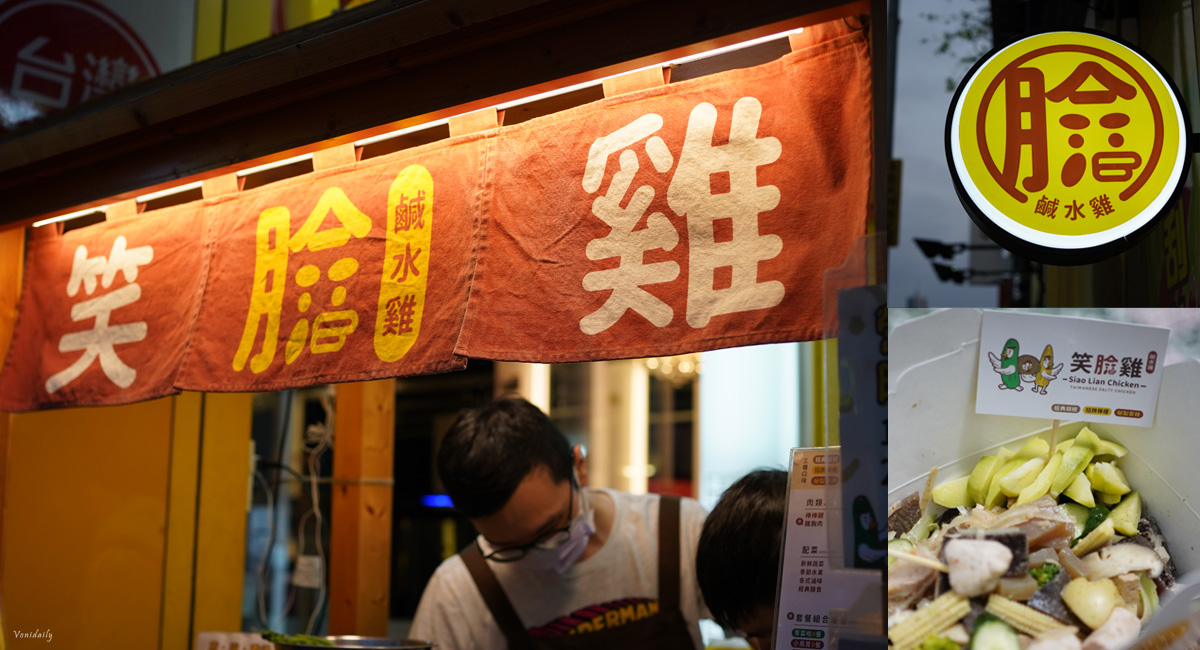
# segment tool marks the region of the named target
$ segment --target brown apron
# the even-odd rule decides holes
[[[533,637],[527,631],[477,545],[472,544],[459,552],[484,600],[507,640],[509,650],[629,650],[692,649],[694,642],[680,607],[680,502],[678,497],[662,496],[660,500],[659,525],[659,614],[620,626],[583,634],[545,637]]]

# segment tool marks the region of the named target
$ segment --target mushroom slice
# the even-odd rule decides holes
[[[921,517],[920,502],[920,495],[914,492],[897,504],[888,516],[888,531],[900,534],[907,533],[914,527]]]
[[[1121,574],[1147,571],[1152,578],[1160,575],[1163,569],[1163,561],[1153,550],[1134,544],[1121,544],[1113,546],[1104,547],[1093,553],[1087,555],[1082,559],[1088,579],[1093,581],[1117,576]]]

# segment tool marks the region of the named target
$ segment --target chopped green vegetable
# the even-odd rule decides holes
[[[894,550],[906,553],[911,551],[914,546],[914,544],[907,539],[899,538],[888,541],[888,550]],[[896,560],[896,559],[892,557],[888,557],[888,565],[889,569]]]
[[[959,645],[945,636],[930,635],[918,648],[918,650],[961,650]]]
[[[1074,579],[1063,588],[1062,597],[1065,604],[1085,625],[1094,630],[1104,625],[1115,607],[1125,603],[1115,583],[1109,578],[1091,581],[1084,577]]]
[[[326,646],[336,646],[333,642],[327,639],[306,634],[286,635],[273,632],[265,629],[262,633],[263,638],[274,643],[283,643],[297,645]]]
[[[1110,515],[1114,523],[1115,530],[1122,535],[1134,536],[1138,534],[1138,523],[1141,518],[1141,500],[1139,492],[1134,491],[1126,495],[1119,505],[1113,508]]]
[[[934,530],[938,528],[936,521],[936,516],[931,512],[926,512],[910,531],[901,535],[900,538],[910,541],[914,545],[928,538]]]
[[[1075,502],[1070,502],[1059,505],[1061,509],[1075,520],[1075,527],[1073,540],[1081,537],[1089,515],[1090,508]]]
[[[975,504],[969,500],[967,491],[968,487],[969,476],[964,476],[957,479],[943,483],[932,490],[931,496],[934,503],[947,508],[971,507]]]
[[[1100,504],[1089,510],[1089,516],[1086,522],[1080,537],[1085,537],[1108,517],[1110,513],[1109,509]]]
[[[1144,624],[1159,608],[1159,598],[1157,593],[1157,589],[1153,581],[1144,573],[1141,573],[1139,579],[1139,597],[1142,610],[1141,620]]]
[[[1039,588],[1046,585],[1049,582],[1058,574],[1061,569],[1059,565],[1049,562],[1030,570],[1030,575],[1037,581]]]

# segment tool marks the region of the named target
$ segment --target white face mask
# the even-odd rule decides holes
[[[570,524],[568,540],[556,547],[550,548],[535,547],[530,549],[522,559],[518,560],[515,564],[525,570],[537,572],[547,572],[562,575],[579,560],[586,548],[589,537],[596,532],[594,511],[591,507],[585,490],[581,487],[579,491],[580,499],[580,510]]]

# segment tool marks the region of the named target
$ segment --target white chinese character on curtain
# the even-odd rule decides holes
[[[110,318],[113,311],[134,303],[141,298],[141,288],[136,282],[139,267],[150,263],[154,257],[152,247],[148,246],[127,249],[125,236],[118,236],[108,257],[100,256],[89,258],[86,246],[76,248],[70,278],[66,289],[68,297],[75,297],[82,286],[87,296],[93,294],[99,285],[106,289],[112,285],[118,273],[122,274],[128,284],[116,290],[72,305],[71,321],[78,322],[94,319],[93,328],[62,335],[58,347],[59,352],[84,352],[73,364],[48,379],[44,385],[48,393],[53,394],[76,379],[98,359],[102,370],[108,379],[121,388],[128,388],[136,379],[137,371],[123,362],[117,354],[114,346],[141,341],[147,336],[147,325],[144,321],[111,325]]]
[[[758,234],[758,214],[776,208],[781,197],[777,187],[757,185],[757,167],[777,161],[783,148],[776,137],[756,137],[762,109],[757,99],[746,96],[734,104],[729,142],[713,146],[717,109],[702,102],[691,112],[681,157],[668,188],[667,203],[676,214],[687,217],[688,266],[687,323],[694,328],[705,327],[713,316],[773,307],[783,300],[784,286],[779,281],[757,282],[758,262],[776,257],[783,249],[780,236]],[[628,193],[641,166],[633,145],[646,138],[645,151],[655,170],[665,175],[676,162],[663,140],[654,134],[664,125],[662,117],[649,113],[591,144],[582,185],[587,193],[596,193],[602,187],[608,159],[616,153],[619,166],[605,194],[596,197],[591,211],[611,228],[609,233],[588,243],[585,253],[591,261],[619,258],[618,266],[585,274],[582,286],[589,291],[612,290],[608,298],[598,310],[581,318],[580,329],[589,335],[607,330],[631,309],[659,328],[668,325],[675,314],[671,306],[641,287],[668,282],[679,276],[679,265],[672,261],[645,263],[644,253],[657,249],[672,251],[679,242],[679,233],[660,211],[648,215],[645,228],[637,229],[656,193],[648,184]],[[716,174],[728,178],[728,191],[714,191],[712,180]],[[716,276],[720,270],[728,286],[717,287]],[[722,223],[720,238],[715,224]]]
[[[712,141],[718,111],[710,104],[702,103],[692,111],[681,158],[668,191],[668,205],[678,214],[688,216],[689,271],[687,321],[694,328],[705,327],[713,316],[773,307],[782,301],[785,287],[779,281],[757,282],[758,262],[776,257],[782,251],[782,239],[777,235],[759,235],[758,214],[776,208],[780,199],[779,189],[774,186],[758,186],[756,168],[776,161],[781,154],[781,143],[774,137],[756,138],[762,107],[756,98],[743,97],[734,105],[729,143],[713,146]],[[724,267],[731,268],[730,287],[714,289],[714,272]],[[717,193],[712,192],[711,181],[715,174],[728,174],[729,192]],[[723,242],[715,239],[715,221],[730,220],[731,237]]]
[[[613,325],[628,310],[632,309],[658,327],[666,326],[673,317],[672,307],[640,287],[674,280],[679,274],[678,264],[672,261],[645,264],[644,252],[655,249],[672,250],[678,244],[678,232],[661,212],[652,213],[647,219],[647,228],[634,231],[654,196],[654,189],[646,184],[637,188],[625,207],[621,207],[640,165],[636,152],[627,148],[661,128],[662,117],[649,113],[610,135],[598,139],[591,147],[583,182],[585,190],[592,194],[600,188],[609,155],[617,152],[620,167],[613,177],[607,193],[595,198],[592,212],[611,228],[609,235],[590,241],[585,250],[589,259],[598,260],[619,257],[618,267],[589,273],[583,279],[583,287],[588,291],[613,290],[603,306],[580,321],[581,331],[594,335]],[[668,171],[674,161],[661,138],[653,137],[646,143],[646,149],[656,169],[662,172]]]

